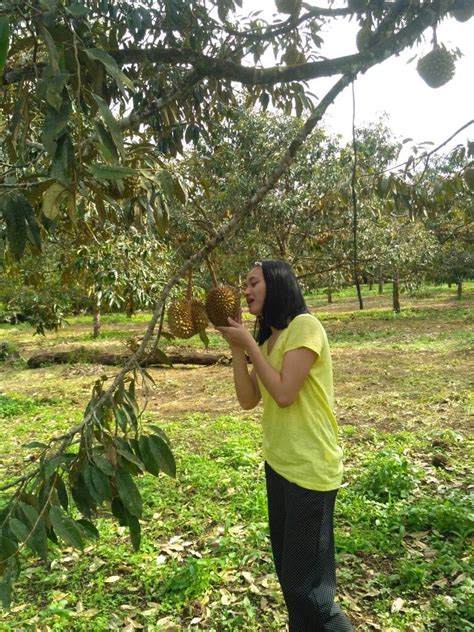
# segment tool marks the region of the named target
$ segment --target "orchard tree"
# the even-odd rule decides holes
[[[123,222],[128,200],[138,199],[137,212],[165,227],[170,203],[174,198],[186,203],[187,192],[180,179],[178,159],[186,145],[208,135],[210,128],[226,119],[240,89],[249,105],[258,104],[310,114],[266,180],[246,199],[234,201],[227,220],[169,278],[158,299],[143,342],[109,386],[98,380],[82,421],[65,434],[35,447],[39,456],[16,479],[12,474],[1,490],[14,490],[0,514],[0,593],[4,604],[10,602],[12,582],[18,573],[21,553],[26,546],[44,560],[48,554],[48,541],[61,541],[80,548],[86,536],[98,535],[93,523],[96,510],[106,502],[122,525],[128,526],[134,548],[139,546],[142,500],[132,476],[143,472],[175,474],[175,464],[167,441],[159,427],[142,428],[135,393],[138,367],[150,344],[171,288],[232,232],[275,186],[336,97],[361,73],[411,45],[449,13],[465,8],[465,0],[427,0],[421,4],[410,0],[349,2],[347,6],[322,8],[298,2],[277,3],[285,12],[270,24],[255,15],[239,16],[239,0],[218,0],[212,4],[202,0],[143,0],[138,8],[134,2],[105,0],[2,0],[0,7],[0,67],[3,88],[0,127],[2,165],[0,209],[4,221],[2,238],[7,244],[6,257],[21,259],[29,242],[36,253],[41,249],[48,223],[62,217],[68,230],[87,231],[88,204],[80,204],[82,197],[93,204],[94,212],[114,225]],[[353,16],[363,25],[370,23],[370,35],[354,54],[332,59],[320,58],[321,32],[343,16]],[[313,106],[305,88],[307,80],[335,76],[334,86]],[[444,76],[423,69],[424,76],[435,86],[452,77],[453,58],[440,45],[433,52],[444,60]],[[260,66],[265,51],[273,51],[279,63],[270,67]]]

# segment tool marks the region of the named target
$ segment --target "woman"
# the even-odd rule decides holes
[[[326,334],[318,320],[309,312],[291,267],[283,261],[265,260],[256,264],[248,274],[245,295],[250,313],[257,317],[256,339],[239,323],[229,318],[229,326],[219,328],[232,350],[235,389],[240,405],[245,409],[252,409],[263,399],[263,446],[268,499],[270,535],[275,566],[288,610],[290,632],[313,632],[320,631],[343,632],[352,630],[349,620],[334,602],[336,587],[333,526],[334,503],[342,476],[342,452],[337,443],[337,426],[333,411],[332,365]],[[248,372],[246,353],[254,367]]]

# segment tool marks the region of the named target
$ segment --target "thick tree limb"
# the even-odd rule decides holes
[[[408,25],[397,32],[393,33],[396,21],[409,6],[408,0],[398,0],[388,12],[374,36],[375,44],[365,51],[356,54],[290,66],[277,66],[266,68],[248,67],[229,60],[217,58],[199,53],[189,48],[178,49],[168,48],[150,48],[110,50],[108,52],[119,65],[141,64],[149,63],[191,66],[202,77],[233,81],[246,85],[273,85],[280,82],[303,81],[347,73],[356,74],[366,66],[372,66],[399,52],[404,48],[413,44],[423,31],[437,22],[455,4],[455,0],[438,0],[420,9],[418,15]],[[4,71],[3,83],[12,83],[17,82],[26,76],[31,76],[34,68],[30,65],[20,69],[9,68]]]
[[[66,364],[78,361],[88,363],[102,364],[108,366],[123,366],[129,358],[130,354],[99,353],[93,350],[81,349],[69,351],[46,352],[34,355],[29,358],[27,362],[28,367],[33,369],[38,368],[46,364]],[[207,366],[217,364],[229,364],[231,361],[230,354],[193,351],[194,352],[166,353],[167,357],[172,364],[190,364],[203,366]],[[166,365],[161,355],[151,353],[137,362],[141,366]]]

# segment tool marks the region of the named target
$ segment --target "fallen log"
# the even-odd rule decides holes
[[[78,348],[70,351],[53,351],[40,353],[32,356],[28,359],[27,364],[29,368],[38,368],[46,364],[85,363],[92,363],[113,366],[119,366],[124,364],[129,358],[128,354],[119,354],[99,352],[83,348]],[[170,352],[166,354],[169,361],[172,365],[179,364],[190,364],[207,366],[217,364],[229,365],[231,362],[230,354],[203,352],[194,351],[192,352]],[[166,362],[162,354],[152,353],[140,362],[140,366],[166,366]]]

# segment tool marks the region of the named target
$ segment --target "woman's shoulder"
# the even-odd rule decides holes
[[[297,327],[301,325],[310,326],[316,327],[321,325],[319,321],[316,316],[309,312],[305,313],[299,314],[292,319],[289,324],[289,327]]]

